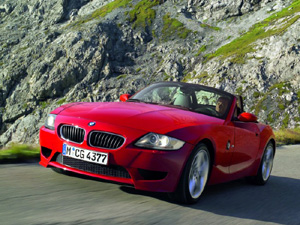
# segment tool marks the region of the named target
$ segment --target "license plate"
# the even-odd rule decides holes
[[[63,148],[62,155],[65,156],[71,157],[73,158],[82,160],[99,164],[106,165],[108,164],[108,153],[99,152],[95,151],[91,151],[86,149],[83,149],[72,146],[65,144],[63,144]]]

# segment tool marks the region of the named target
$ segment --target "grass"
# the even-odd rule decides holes
[[[24,103],[22,107],[22,109],[27,109],[28,105],[27,103]]]
[[[260,111],[261,110],[265,100],[267,99],[268,95],[270,92],[267,92],[257,103],[255,107],[255,115],[258,115]]]
[[[135,5],[134,9],[129,12],[129,20],[132,24],[133,22],[133,28],[141,27],[144,28],[151,25],[153,20],[154,20],[156,15],[156,11],[151,8],[153,7],[160,4],[160,1],[156,0],[150,1],[146,0],[142,0]]]
[[[167,81],[172,77],[166,73],[164,73],[164,81]]]
[[[274,132],[276,139],[277,145],[283,145],[296,144],[300,144],[300,127],[292,129],[283,129],[275,131]]]
[[[187,82],[192,79],[192,75],[193,74],[189,73],[185,75],[181,81],[182,82]]]
[[[285,128],[285,130],[288,126],[288,124],[290,120],[289,116],[286,112],[282,121],[282,128]]]
[[[297,93],[297,98],[300,103],[300,89]]]
[[[66,101],[66,98],[63,98],[57,101],[58,106],[59,105],[63,105]]]
[[[133,0],[116,0],[112,2],[111,2],[100,8],[94,11],[91,16],[94,18],[104,17],[109,13],[113,11],[114,9],[118,8],[122,8],[128,6],[128,4]]]
[[[288,93],[290,92],[291,84],[290,82],[282,82],[275,84],[270,87],[269,90],[270,91],[275,90],[273,89],[278,89],[278,91],[279,95],[283,95],[284,93]]]
[[[45,101],[41,102],[39,104],[41,107],[41,109],[45,109],[50,103],[49,103]]]
[[[120,80],[118,79],[123,79],[127,77],[127,74],[124,74],[117,76],[116,80],[117,79]]]
[[[38,159],[39,157],[40,152],[38,147],[35,147],[23,144],[12,144],[7,148],[0,150],[0,163],[11,163],[28,161],[29,160]]]
[[[207,28],[212,29],[216,31],[220,31],[221,29],[222,28],[212,26],[205,23],[201,23],[203,24],[199,25],[203,28]]]
[[[243,93],[243,87],[241,86],[235,89],[237,90],[235,91],[238,95],[242,95]]]
[[[166,14],[163,18],[163,22],[164,24],[162,34],[163,32],[163,36],[164,40],[168,40],[171,36],[176,35],[180,38],[183,39],[185,39],[188,35],[192,31],[186,28],[183,23],[182,23],[176,19],[172,18],[171,18],[169,14]]]
[[[198,56],[205,51],[206,51],[207,47],[206,45],[202,45],[198,51],[195,55],[196,56]]]
[[[274,110],[273,110],[268,114],[267,119],[267,120],[269,123],[273,123],[274,121],[274,117],[273,119],[274,114]]]
[[[251,52],[255,52],[255,42],[262,39],[275,35],[279,35],[283,34],[286,30],[300,18],[300,16],[295,14],[300,11],[300,0],[296,0],[288,7],[279,12],[275,13],[263,21],[256,24],[249,29],[245,34],[229,43],[221,47],[215,52],[211,54],[206,55],[206,61],[210,60],[216,57],[220,57],[223,60],[230,57],[232,62],[241,64],[245,63],[245,55]],[[275,24],[280,19],[284,19],[279,26]],[[277,26],[272,27],[273,25]]]
[[[75,27],[80,26],[95,19],[103,18],[104,17],[115,9],[120,8],[124,8],[128,6],[131,2],[133,0],[116,0],[114,1],[109,3],[94,11],[89,15],[73,23],[68,25],[68,26]]]
[[[196,75],[196,71],[193,71],[193,73],[188,73],[182,80],[182,82],[187,82],[192,79],[201,79],[201,82],[204,82],[202,81],[210,77],[207,71],[204,71],[199,74],[200,75],[194,76]]]

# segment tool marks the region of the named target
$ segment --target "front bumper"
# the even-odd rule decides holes
[[[77,173],[112,181],[133,185],[136,189],[149,191],[170,192],[175,191],[185,164],[194,146],[187,143],[180,149],[175,151],[162,151],[137,148],[132,143],[145,134],[144,131],[97,122],[96,126],[90,127],[86,125],[91,121],[84,119],[76,119],[75,123],[73,118],[59,116],[56,120],[55,130],[50,130],[41,126],[40,133],[41,159],[40,164],[45,167],[55,167]],[[99,166],[92,163],[78,162],[66,163],[61,161],[61,155],[64,143],[80,148],[96,151],[104,152],[109,154],[107,166]],[[121,148],[114,150],[102,149],[89,146],[87,142],[87,137],[90,132],[96,130],[105,131],[122,135],[126,140]],[[57,132],[58,129],[61,124],[65,124],[82,127],[86,131],[83,143],[79,144],[73,143],[62,139]],[[76,165],[84,163],[84,167]]]

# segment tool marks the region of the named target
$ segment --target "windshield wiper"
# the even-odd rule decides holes
[[[139,99],[128,99],[127,102],[144,102]]]
[[[153,102],[149,102],[138,99],[128,99],[127,102],[139,102],[149,104],[156,104],[156,105],[160,103]]]
[[[173,108],[176,108],[190,111],[195,111],[191,108],[179,105],[163,105],[165,106]]]
[[[143,101],[139,99],[128,99],[127,102],[139,102],[149,104],[159,105],[168,107],[181,109],[191,111],[193,111],[192,108],[187,107],[179,105],[174,105],[159,103],[155,102],[151,102]]]

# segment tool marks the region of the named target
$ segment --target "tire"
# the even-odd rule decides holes
[[[209,177],[211,165],[210,154],[206,145],[201,142],[193,151],[189,158],[184,170],[177,188],[175,192],[169,194],[171,199],[184,204],[192,204],[198,202],[199,199],[206,186]]]
[[[274,155],[274,148],[273,143],[269,142],[266,147],[264,151],[264,153],[262,157],[259,169],[256,176],[252,178],[253,183],[259,185],[265,185],[269,179],[270,177],[273,165]]]

